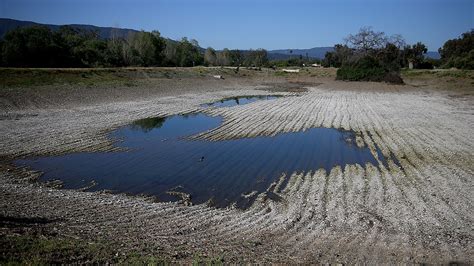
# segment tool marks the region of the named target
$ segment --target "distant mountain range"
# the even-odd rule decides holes
[[[324,58],[326,52],[330,52],[334,50],[334,48],[332,47],[313,47],[315,48],[303,49],[286,49],[272,50],[268,51],[270,59],[282,59],[295,58],[300,56],[300,55],[306,58],[306,56],[310,58],[316,58],[320,59]]]
[[[268,51],[268,55],[270,60],[282,60],[292,58],[296,58],[300,56],[300,55],[304,57],[308,56],[309,58],[318,59],[323,59],[326,53],[326,52],[330,52],[334,51],[334,47],[313,47],[315,48],[303,49],[284,49],[274,50]],[[437,51],[428,51],[425,55],[426,57],[435,59],[439,59],[441,57]]]
[[[281,49],[268,51],[268,56],[270,60],[283,60],[291,58],[295,58],[301,56],[305,57],[307,56],[312,59],[320,59],[324,58],[326,52],[333,51],[333,47],[313,47],[315,48],[303,49]],[[67,25],[79,29],[97,31],[100,38],[105,39],[111,38],[113,36],[120,38],[125,38],[131,33],[139,32],[137,30],[124,28],[104,27],[100,27],[92,25],[74,24],[69,24]],[[58,30],[61,25],[43,24],[37,23],[30,21],[23,21],[5,18],[0,18],[0,39],[3,38],[6,33],[11,30],[19,27],[40,26],[45,26],[53,30]],[[432,58],[439,59],[440,57],[438,51],[429,51],[425,56]],[[205,48],[201,48],[202,52]]]
[[[425,55],[425,57],[435,59],[440,59],[441,57],[438,51],[428,51]]]
[[[104,27],[100,27],[91,25],[75,24],[70,24],[66,25],[79,29],[83,30],[87,30],[98,31],[99,37],[103,39],[107,39],[113,36],[120,37],[118,38],[127,37],[131,33],[138,32],[137,30],[131,29],[122,28]],[[59,27],[63,25],[42,24],[29,21],[23,21],[5,18],[0,18],[0,38],[3,38],[6,33],[11,30],[20,27],[41,26],[45,26],[49,28],[54,31],[59,29]]]

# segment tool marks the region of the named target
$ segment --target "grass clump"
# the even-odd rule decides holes
[[[96,264],[100,265],[109,263],[123,265],[168,265],[170,261],[161,257],[150,254],[146,255],[139,252],[129,251],[124,253],[113,249],[113,243],[97,242],[89,242],[82,240],[71,238],[64,238],[56,236],[36,235],[4,235],[0,237],[0,265],[43,265]]]
[[[111,252],[101,244],[93,243],[88,243],[71,239],[62,239],[54,237],[53,238],[42,236],[38,237],[32,236],[3,236],[0,241],[1,251],[2,255],[0,259],[0,265],[20,265],[31,264],[35,265],[52,264],[68,264],[80,262],[81,263],[100,263],[107,262],[103,259],[109,257]]]

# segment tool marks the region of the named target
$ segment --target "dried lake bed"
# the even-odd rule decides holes
[[[111,132],[118,132],[137,119],[199,113],[223,120],[202,131],[192,132],[195,140],[218,143],[239,140],[277,137],[286,134],[311,134],[311,130],[319,128],[341,132],[353,132],[355,147],[364,147],[373,159],[319,167],[309,167],[299,171],[290,171],[271,180],[258,190],[251,205],[244,209],[230,207],[215,208],[205,203],[188,206],[179,202],[154,202],[146,198],[116,194],[50,188],[40,183],[26,183],[18,178],[30,178],[39,175],[26,168],[13,169],[6,166],[2,168],[0,182],[2,214],[60,219],[50,225],[60,234],[73,235],[84,239],[122,242],[122,249],[140,248],[145,245],[156,247],[157,253],[174,261],[190,261],[195,254],[205,254],[209,257],[223,255],[228,261],[279,262],[363,262],[367,263],[390,262],[470,262],[473,256],[473,201],[474,145],[471,138],[474,126],[472,96],[451,97],[452,92],[422,90],[406,86],[392,86],[369,83],[334,83],[328,82],[298,93],[298,97],[284,97],[229,107],[209,108],[202,105],[219,99],[241,95],[269,95],[262,87],[246,86],[204,92],[191,90],[175,96],[166,95],[131,101],[114,101],[98,104],[79,104],[71,108],[26,108],[8,111],[0,122],[3,137],[0,146],[5,161],[48,156],[70,156],[76,152],[120,153],[127,139],[120,142],[110,136]],[[296,151],[286,157],[290,162],[298,153],[298,147],[288,146]],[[296,95],[289,91],[280,95]]]

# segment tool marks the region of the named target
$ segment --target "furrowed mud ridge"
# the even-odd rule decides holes
[[[148,245],[155,247],[158,253],[174,261],[191,261],[193,254],[222,255],[230,261],[267,262],[339,262],[343,263],[420,262],[469,262],[473,259],[474,183],[474,144],[472,140],[474,124],[473,96],[453,97],[442,91],[424,91],[408,86],[390,86],[382,84],[325,82],[318,86],[307,86],[307,92],[279,92],[280,95],[299,95],[229,107],[205,109],[202,104],[240,95],[267,95],[272,86],[263,87],[256,84],[238,85],[234,84],[203,90],[199,86],[176,93],[152,94],[143,100],[109,99],[100,103],[85,104],[79,103],[64,107],[47,106],[16,108],[8,103],[2,103],[1,136],[0,148],[3,163],[0,175],[0,198],[1,214],[7,216],[38,217],[55,221],[50,224],[61,234],[95,240],[99,239],[122,244],[117,249],[127,250]],[[285,132],[299,132],[318,127],[341,129],[355,131],[357,146],[367,145],[378,164],[352,164],[314,171],[289,173],[278,178],[265,191],[255,195],[256,201],[247,209],[210,207],[206,204],[188,206],[178,203],[158,203],[146,198],[100,192],[86,192],[50,188],[40,183],[26,182],[39,174],[23,168],[14,169],[10,163],[16,159],[81,152],[104,152],[117,150],[117,146],[107,136],[112,131],[137,119],[200,112],[224,118],[221,125],[196,136],[199,140],[218,141],[263,136],[273,136]]]
[[[127,193],[155,196],[161,201],[172,201],[186,196],[185,202],[197,204],[212,201],[213,206],[226,207],[232,205],[243,208],[252,204],[258,194],[263,192],[283,174],[314,171],[323,168],[329,173],[334,166],[344,167],[349,164],[364,165],[368,163],[378,166],[378,161],[364,143],[357,144],[355,132],[331,128],[314,128],[301,132],[281,133],[273,137],[262,136],[255,138],[245,138],[217,141],[195,139],[194,135],[219,126],[222,118],[208,116],[201,113],[170,116],[169,117],[147,118],[136,121],[111,133],[110,138],[119,140],[118,146],[123,148],[124,152],[90,153],[76,153],[65,155],[22,160],[16,160],[15,164],[20,167],[26,166],[44,173],[40,180],[49,182],[62,181],[63,188],[71,188],[86,191],[108,190]],[[388,168],[388,163],[377,146],[378,159]]]

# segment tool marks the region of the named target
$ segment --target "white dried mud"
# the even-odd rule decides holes
[[[200,104],[230,96],[268,94],[261,90],[244,89],[205,93],[193,93],[172,97],[158,97],[142,101],[120,102],[63,109],[15,110],[4,113],[1,128],[0,152],[6,159],[81,151],[109,151],[114,149],[113,141],[107,138],[108,131],[140,118],[201,111],[224,118],[223,125],[195,137],[212,141],[294,132],[316,127],[343,128],[357,132],[357,145],[367,145],[378,160],[377,146],[388,161],[388,165],[350,165],[334,167],[329,173],[320,169],[305,173],[288,173],[282,176],[246,210],[212,208],[205,205],[192,206],[176,203],[158,203],[137,197],[56,189],[18,181],[18,176],[28,176],[28,170],[2,171],[0,181],[0,210],[3,215],[61,218],[54,226],[61,234],[120,242],[125,247],[158,246],[160,254],[176,260],[192,260],[193,254],[222,255],[229,261],[280,262],[339,262],[343,263],[418,262],[447,263],[452,261],[473,262],[474,183],[474,144],[472,140],[474,134],[473,97],[451,98],[440,92],[427,93],[416,90],[334,90],[326,83],[298,95],[226,108],[201,108]],[[391,156],[398,160],[401,167],[397,166]]]

